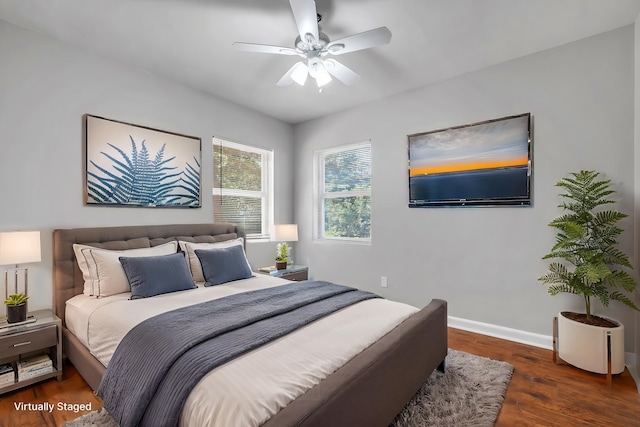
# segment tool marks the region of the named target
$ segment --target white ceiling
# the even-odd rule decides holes
[[[389,45],[343,55],[338,59],[363,77],[356,85],[348,87],[334,80],[320,94],[311,79],[305,86],[276,87],[276,83],[299,57],[240,52],[232,49],[232,42],[239,41],[292,47],[297,31],[288,0],[1,0],[0,19],[55,38],[63,42],[130,65],[262,112],[289,123],[297,123],[556,46],[634,23],[640,9],[640,0],[316,0],[323,30],[332,40],[386,25],[394,35]]]

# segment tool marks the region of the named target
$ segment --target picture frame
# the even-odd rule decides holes
[[[84,199],[86,205],[112,206],[201,208],[201,138],[166,131],[91,115],[85,113],[84,118],[85,159],[84,172],[85,179]]]
[[[531,112],[465,125],[408,135],[408,143],[409,207],[523,206],[532,206],[532,139]]]

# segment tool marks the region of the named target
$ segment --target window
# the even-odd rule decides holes
[[[244,228],[248,238],[268,238],[269,225],[272,221],[273,211],[273,151],[253,147],[216,138],[213,138],[213,202],[214,222],[231,222]]]
[[[371,144],[368,142],[315,152],[316,184],[315,235],[317,239],[333,239],[363,241],[370,241],[371,231]]]

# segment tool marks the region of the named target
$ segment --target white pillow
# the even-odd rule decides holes
[[[244,247],[244,242],[243,238],[239,238],[235,239],[218,242],[204,243],[197,243],[181,241],[178,242],[181,250],[184,252],[192,275],[196,283],[204,283],[205,281],[200,261],[195,252],[196,249],[207,249],[224,248],[238,245]],[[246,265],[249,265],[248,260]]]
[[[153,247],[115,251],[83,245],[74,244],[74,250],[85,281],[84,293],[88,295],[107,296],[130,291],[129,283],[125,273],[119,260],[119,256],[136,257],[167,255],[172,254],[177,252],[177,243],[176,241]]]
[[[95,268],[95,264],[91,258],[89,251],[96,248],[92,246],[78,244],[74,244],[73,247],[79,267],[83,275],[84,283],[84,289],[83,293],[90,296],[94,295],[94,291],[97,287],[97,283],[93,283],[97,280],[97,273]]]

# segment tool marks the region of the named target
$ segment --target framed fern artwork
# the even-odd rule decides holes
[[[115,205],[122,206],[199,208],[201,204],[201,138],[164,131],[85,114],[85,204],[90,205]]]

